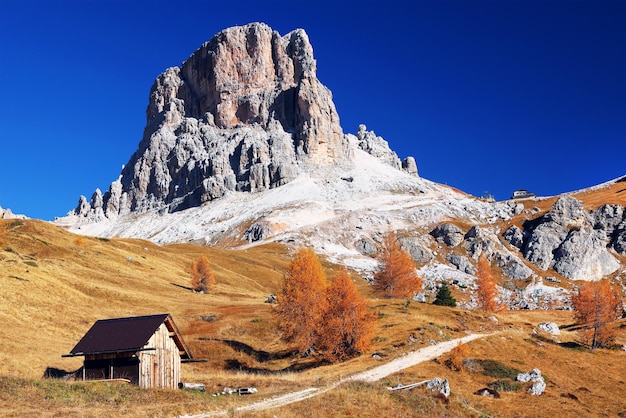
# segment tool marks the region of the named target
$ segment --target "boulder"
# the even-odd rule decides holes
[[[528,278],[533,273],[532,269],[525,265],[522,261],[515,257],[511,256],[504,256],[502,260],[498,263],[502,270],[502,273],[508,277],[515,280],[524,280]]]
[[[496,398],[496,399],[500,398],[500,394],[497,390],[485,387],[474,392],[475,395],[486,397]]]
[[[478,260],[481,255],[483,255],[491,260],[503,247],[495,234],[491,230],[475,225],[469,230],[465,236],[465,247],[473,260]]]
[[[448,379],[443,380],[437,377],[426,383],[427,388],[433,391],[439,392],[440,393],[447,397],[451,396],[450,395],[450,387]]]
[[[257,222],[253,224],[244,232],[243,239],[249,242],[254,242],[262,240],[266,238],[270,235],[271,231],[270,226],[264,223]]]
[[[543,378],[539,369],[534,369],[529,372],[525,373],[521,373],[517,375],[516,380],[522,382],[533,382],[532,386],[528,390],[529,394],[537,396],[542,394],[545,390],[546,386],[544,378]]]
[[[467,257],[454,254],[450,254],[447,260],[459,270],[471,275],[475,274],[476,269],[471,263]]]
[[[522,230],[515,225],[510,226],[503,234],[503,238],[513,246],[521,249],[523,246],[524,235]]]
[[[418,263],[423,264],[427,263],[434,258],[434,254],[429,245],[429,240],[427,236],[423,236],[419,237],[404,237],[399,239],[402,248],[409,253],[414,261]]]
[[[355,247],[358,252],[363,255],[368,256],[372,256],[377,253],[377,249],[376,245],[372,239],[368,238],[361,238],[355,243]]]
[[[516,377],[516,381],[523,382],[536,382],[540,380],[544,380],[539,369],[536,368],[526,373],[519,373]]]
[[[455,247],[463,241],[464,235],[461,229],[452,224],[445,223],[438,226],[430,232],[430,235],[434,237],[437,242],[443,243],[450,247]]]
[[[605,241],[600,237],[597,231],[585,228],[571,230],[564,241],[558,248],[554,250],[554,263],[553,267],[556,272],[573,280],[598,280],[605,276],[614,272],[620,267],[620,264],[607,250]]]
[[[588,219],[582,202],[573,197],[568,195],[560,196],[552,207],[550,212],[546,216],[546,220],[554,222],[562,226],[569,227],[582,226]]]
[[[553,322],[546,322],[538,324],[538,328],[552,335],[560,335],[560,330],[557,324]]]
[[[567,229],[557,223],[551,222],[540,223],[536,228],[535,227],[532,231],[522,250],[525,258],[544,271],[552,265],[554,258],[554,252],[561,244],[567,235]]]
[[[542,395],[546,388],[546,384],[542,377],[542,380],[536,382],[528,389],[527,393],[537,396]]]

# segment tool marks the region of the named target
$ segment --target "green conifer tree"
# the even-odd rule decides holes
[[[440,287],[437,293],[436,298],[433,304],[441,306],[447,306],[456,307],[456,300],[452,295],[448,286],[446,282],[443,282]]]

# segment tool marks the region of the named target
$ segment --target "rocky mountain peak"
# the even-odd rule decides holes
[[[348,160],[353,153],[350,148],[360,148],[417,177],[417,167],[412,157],[401,162],[385,141],[360,127],[357,142],[343,133],[330,91],[317,78],[312,46],[304,30],[298,29],[283,36],[263,23],[252,24],[225,29],[200,47],[179,67],[171,67],[158,76],[150,90],[146,128],[138,148],[123,169],[121,175],[103,195],[98,190],[90,201],[82,196],[77,207],[68,215],[76,215],[89,221],[154,210],[169,212],[195,207],[222,196],[229,191],[258,192],[283,185],[295,179],[304,167],[337,165]]]

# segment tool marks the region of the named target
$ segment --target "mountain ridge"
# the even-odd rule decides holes
[[[545,278],[595,280],[624,273],[624,244],[626,240],[626,220],[622,202],[598,212],[584,212],[578,201],[565,193],[543,210],[533,205],[542,199],[500,202],[479,199],[420,177],[413,157],[401,161],[384,139],[360,124],[356,135],[343,133],[330,91],[317,80],[312,47],[304,30],[296,30],[282,36],[264,24],[254,23],[221,31],[192,54],[180,67],[171,67],[159,76],[151,89],[144,138],[119,177],[104,195],[97,189],[89,202],[82,195],[77,208],[55,223],[80,234],[143,238],[159,243],[186,242],[243,249],[269,242],[278,242],[292,247],[309,246],[332,261],[370,275],[377,265],[374,256],[382,235],[391,229],[398,234],[405,249],[411,253],[427,283],[424,299],[434,292],[441,281],[452,278],[467,286],[472,285],[476,262],[483,254],[511,285],[501,293],[512,301],[514,289],[534,287]],[[455,234],[455,246],[436,234],[438,225],[449,223],[457,229],[441,232]],[[573,223],[566,218],[574,212],[577,218]],[[566,301],[565,295],[558,295],[559,303]]]

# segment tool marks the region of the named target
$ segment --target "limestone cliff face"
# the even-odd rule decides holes
[[[605,205],[594,211],[588,212],[584,210],[582,202],[570,196],[566,195],[559,198],[548,213],[541,217],[524,223],[524,232],[510,228],[504,235],[509,242],[520,249],[525,258],[543,270],[551,267],[558,273],[573,280],[597,280],[616,271],[621,266],[610,251],[611,247],[617,254],[623,254],[619,239],[625,228],[624,208],[620,205]]]
[[[263,23],[253,23],[248,25],[226,29],[204,44],[179,67],[171,67],[158,76],[151,89],[143,138],[137,150],[123,169],[121,175],[104,195],[97,191],[90,201],[82,197],[73,213],[93,220],[155,209],[173,211],[195,206],[222,196],[228,191],[259,191],[285,184],[297,176],[299,164],[324,165],[335,164],[348,158],[347,140],[342,131],[331,93],[316,77],[316,65],[311,44],[305,32],[299,29],[282,36]]]

